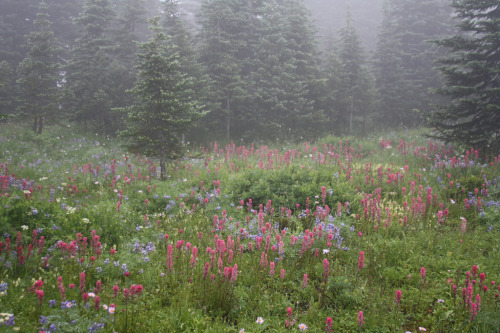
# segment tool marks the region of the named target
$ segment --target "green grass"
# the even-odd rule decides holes
[[[2,321],[0,332],[49,330],[51,324],[62,332],[240,332],[270,332],[299,331],[299,324],[306,324],[309,332],[325,332],[327,317],[333,318],[331,329],[335,332],[417,332],[421,326],[431,332],[497,332],[500,325],[499,283],[500,177],[500,161],[475,157],[475,152],[449,152],[447,147],[426,140],[423,131],[399,132],[365,138],[325,138],[316,142],[287,147],[221,147],[225,152],[221,155],[190,150],[193,157],[170,164],[166,181],[157,179],[157,160],[125,153],[116,139],[89,137],[68,130],[50,129],[42,136],[34,136],[19,127],[2,125],[0,140],[0,174],[3,178],[0,191],[0,291],[0,312],[14,314],[16,323]],[[463,299],[462,290],[475,264],[479,270],[469,278],[471,300]],[[123,295],[135,284],[145,288],[139,295]],[[43,296],[38,298],[33,284],[41,279]],[[102,286],[95,297],[86,298],[96,287],[97,280]],[[472,321],[471,303],[480,306]],[[61,307],[63,300],[75,301],[70,308]],[[358,325],[359,311],[363,311],[364,325]],[[359,252],[364,251],[364,263],[360,269]],[[403,294],[399,303],[395,302],[398,289]],[[59,276],[65,289],[58,285]],[[193,261],[193,248],[198,252]],[[112,304],[116,312],[108,312]]]

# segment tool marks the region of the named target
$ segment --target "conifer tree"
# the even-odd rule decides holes
[[[315,31],[312,26],[309,13],[300,0],[289,1],[268,1],[264,10],[259,32],[260,37],[256,51],[255,96],[257,102],[258,118],[261,123],[262,130],[271,138],[297,139],[301,137],[308,137],[313,133],[317,132],[322,121],[322,113],[314,108],[314,95],[319,77],[317,63],[318,65]]]
[[[44,126],[44,119],[54,117],[58,108],[57,102],[59,73],[58,72],[58,64],[56,61],[56,52],[51,23],[48,18],[47,9],[46,5],[43,1],[40,5],[39,11],[33,23],[35,30],[30,33],[28,37],[28,45],[30,49],[27,56],[20,64],[18,70],[20,79],[18,81],[20,92],[20,105],[19,109],[30,116],[33,121],[33,131],[38,134],[41,134]]]
[[[72,118],[82,124],[87,131],[89,124],[93,124],[98,132],[105,134],[113,131],[113,116],[111,112],[112,103],[109,94],[111,88],[116,84],[109,76],[109,69],[112,62],[111,54],[112,50],[112,43],[109,37],[109,32],[111,21],[114,17],[114,12],[111,7],[109,0],[86,0],[81,14],[75,21],[79,29],[80,35],[75,44],[70,61],[66,67],[66,90],[65,107],[71,110]]]
[[[13,97],[16,96],[16,85],[14,71],[11,66],[6,60],[0,62],[0,119],[6,118],[14,114],[15,106]]]
[[[428,41],[444,37],[450,34],[451,22],[449,0],[387,0],[384,10],[384,17],[375,56],[375,71],[377,87],[380,97],[380,115],[385,125],[413,127],[422,124],[422,120],[417,110],[425,112],[431,109],[440,99],[430,91],[437,88],[441,85],[441,78],[438,71],[434,70],[434,61],[443,55],[443,50],[438,48]]]
[[[129,139],[127,146],[131,152],[136,152],[160,158],[161,178],[164,179],[166,175],[166,160],[182,156],[182,136],[203,113],[200,106],[194,99],[193,82],[192,78],[186,76],[181,70],[177,49],[161,29],[158,17],[151,21],[152,38],[148,41],[140,44],[137,80],[131,92],[136,98],[135,104],[129,107],[118,109],[127,114],[126,124],[127,128],[120,135]]]
[[[437,45],[444,47],[451,52],[449,56],[441,60],[440,70],[444,75],[446,80],[445,84],[438,92],[453,99],[450,104],[440,107],[434,112],[430,113],[430,122],[436,131],[433,136],[448,142],[455,142],[474,147],[488,147],[498,150],[500,146],[500,3],[496,0],[454,0],[453,5],[456,12],[456,17],[459,21],[458,27],[460,31],[454,36],[436,41]]]
[[[242,68],[247,47],[248,18],[244,14],[247,7],[244,2],[237,0],[215,0],[211,1],[204,1],[201,8],[200,23],[201,27],[199,36],[200,44],[198,49],[199,61],[210,81],[210,114],[204,119],[204,123],[211,131],[219,136],[224,133],[223,137],[229,140],[235,132],[233,128],[238,121],[243,121],[244,115],[243,101],[247,97],[248,85],[243,76]]]

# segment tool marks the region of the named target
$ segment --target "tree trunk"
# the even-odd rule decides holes
[[[352,134],[352,120],[353,116],[354,102],[354,88],[352,88],[351,99],[350,111],[349,120],[349,134]]]
[[[226,107],[227,107],[226,111],[227,113],[226,126],[227,142],[229,142],[230,136],[230,100],[228,96],[226,102],[227,103]]]
[[[166,177],[166,157],[164,152],[162,152],[160,158],[160,177],[163,181]]]
[[[43,123],[44,117],[40,117],[38,123],[38,127],[37,134],[42,134],[43,128],[44,123],[43,125]]]
[[[34,116],[33,121],[33,132],[36,133],[37,133],[38,123],[38,117]]]
[[[334,136],[334,118],[333,109],[330,113],[330,126],[331,136]]]

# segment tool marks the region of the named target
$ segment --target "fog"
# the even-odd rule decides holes
[[[175,111],[166,107],[168,99],[185,101],[197,116],[185,120],[190,126],[171,125],[176,129],[182,128],[182,135],[197,141],[209,139],[250,141],[314,139],[326,135],[363,135],[370,132],[393,128],[426,126],[437,106],[449,103],[442,74],[436,68],[449,51],[441,40],[457,33],[456,22],[452,22],[453,10],[446,0],[409,1],[405,0],[273,0],[187,0],[183,1],[137,0],[48,0],[42,3],[34,0],[4,0],[0,5],[0,113],[3,118],[16,118],[26,122],[39,134],[45,126],[60,123],[72,123],[80,128],[113,136],[130,127],[131,110],[154,111],[145,107],[150,98],[169,92],[169,98],[159,97],[158,119]],[[164,72],[149,72],[154,56],[164,60]],[[145,90],[151,76],[165,84],[155,92]],[[170,76],[187,79],[176,84],[165,79]],[[158,17],[156,28],[150,19]],[[184,88],[177,91],[181,82]],[[155,38],[162,42],[153,44]]]

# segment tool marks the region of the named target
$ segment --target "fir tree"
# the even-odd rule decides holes
[[[441,61],[442,65],[440,69],[446,80],[445,85],[439,91],[442,95],[451,97],[452,101],[449,105],[441,107],[430,115],[430,121],[436,131],[433,136],[448,142],[454,142],[477,147],[490,147],[497,150],[500,145],[500,22],[500,3],[496,0],[457,0],[452,3],[459,23],[460,32],[453,37],[441,39],[435,43],[446,48],[452,53]]]
[[[116,84],[108,75],[112,60],[111,56],[112,44],[109,35],[109,29],[114,13],[108,0],[86,0],[82,12],[75,22],[79,28],[80,35],[72,51],[72,56],[66,68],[66,91],[65,106],[69,108],[73,119],[84,125],[85,129],[88,130],[88,123],[94,124],[98,131],[103,134],[108,133],[113,129],[113,120],[111,112],[112,103],[109,97],[110,89]]]
[[[53,118],[57,110],[58,81],[59,79],[55,45],[51,28],[51,23],[48,18],[47,7],[42,1],[39,11],[34,22],[35,31],[31,32],[28,37],[28,43],[30,50],[26,58],[20,63],[18,71],[20,78],[18,82],[20,90],[20,109],[31,117],[33,121],[33,131],[38,134],[42,133],[45,118]]]
[[[166,163],[167,159],[179,158],[182,154],[182,136],[196,120],[204,114],[197,102],[193,100],[194,93],[192,79],[186,76],[180,69],[179,55],[176,48],[162,30],[157,17],[151,21],[152,38],[139,46],[140,52],[138,56],[139,60],[137,81],[131,91],[136,98],[136,103],[129,107],[118,109],[127,113],[127,129],[120,134],[129,139],[127,146],[131,152],[136,152],[160,158],[161,176],[163,180],[166,175]]]
[[[379,36],[379,40],[375,56],[375,71],[377,82],[377,89],[380,95],[380,113],[384,124],[392,126],[405,126],[414,127],[422,124],[422,119],[415,110],[427,111],[440,100],[430,91],[441,86],[441,78],[438,71],[434,69],[434,60],[443,55],[443,51],[431,44],[428,40],[441,38],[450,34],[450,8],[447,0],[423,0],[419,1],[407,0],[387,0],[384,10],[384,18]]]
[[[6,60],[0,62],[0,119],[6,118],[8,114],[10,116],[14,115],[15,106],[13,96],[17,95],[16,94],[16,85],[14,71],[11,66]]]

